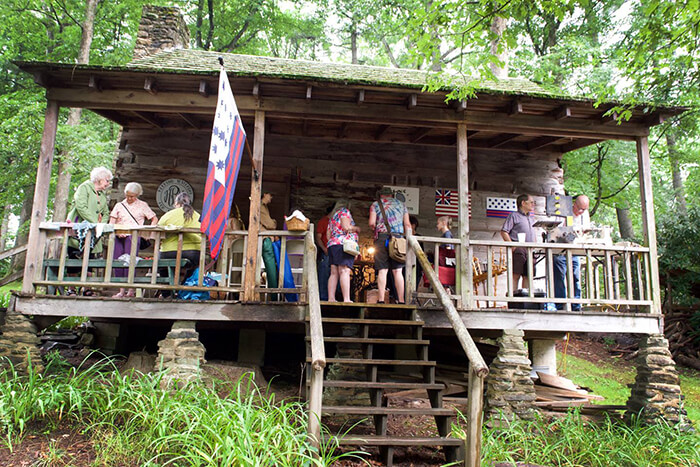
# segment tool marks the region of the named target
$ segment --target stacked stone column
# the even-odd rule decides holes
[[[520,330],[504,330],[502,336],[498,339],[499,351],[490,366],[490,372],[486,379],[486,392],[485,403],[486,417],[493,420],[500,420],[503,416],[506,420],[521,419],[533,419],[535,412],[534,402],[536,398],[533,381],[530,376],[531,366],[524,340],[524,333]]]
[[[171,331],[167,334],[165,339],[159,342],[158,361],[159,369],[166,371],[165,384],[172,382],[183,384],[201,379],[202,366],[205,362],[205,348],[199,340],[199,335],[195,328],[195,321],[176,321],[173,325]]]
[[[626,419],[639,414],[645,423],[652,423],[662,418],[673,424],[682,423],[688,423],[685,411],[682,407],[682,399],[679,376],[673,359],[668,347],[668,341],[662,334],[654,334],[643,337],[640,341],[637,362],[637,375],[635,381],[631,386],[631,395],[627,403]]]
[[[0,336],[0,359],[11,362],[18,371],[23,372],[27,370],[29,366],[29,359],[34,370],[39,371],[43,371],[43,366],[39,348],[40,340],[37,336],[37,328],[29,318],[19,313],[12,311],[8,311],[5,317],[5,323],[0,329],[2,333]],[[5,363],[0,360],[0,364]]]

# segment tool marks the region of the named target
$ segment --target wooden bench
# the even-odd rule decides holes
[[[157,284],[176,285],[175,275],[175,271],[177,264],[177,260],[173,259],[160,259],[157,266],[158,270],[167,269],[168,275],[163,277],[158,276],[155,281]],[[58,281],[58,273],[62,260],[58,259],[47,259],[43,261],[44,276],[47,281]],[[67,271],[69,267],[74,268],[81,269],[83,264],[83,259],[72,259],[64,258],[63,262]],[[153,264],[153,260],[146,260],[145,259],[137,262],[134,266],[136,271],[141,270],[151,271]],[[106,268],[106,260],[102,259],[89,259],[87,265],[88,269],[101,268]],[[133,283],[142,284],[151,283],[152,279],[150,276],[139,276],[135,275],[133,279]],[[129,265],[125,262],[117,260],[112,261],[112,270],[119,268],[128,269]],[[112,283],[127,283],[128,277],[115,277],[113,276],[106,279]],[[105,278],[103,274],[98,276],[88,276],[86,281],[105,283]],[[64,276],[61,281],[68,282],[76,282],[80,281],[80,276],[66,276],[64,271]],[[180,262],[180,271],[189,265],[190,261],[183,258]]]

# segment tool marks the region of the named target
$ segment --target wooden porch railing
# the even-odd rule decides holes
[[[611,245],[613,246],[548,243],[525,243],[478,240],[471,240],[469,246],[469,256],[486,262],[485,293],[475,290],[468,307],[472,308],[477,301],[506,303],[509,307],[514,303],[561,304],[567,310],[571,310],[571,304],[591,305],[614,311],[622,307],[648,312],[653,311],[654,295],[657,291],[653,291],[649,265],[649,247]],[[512,279],[513,252],[518,247],[527,251],[529,277],[533,278],[526,297],[514,296],[515,286]],[[555,297],[554,264],[557,257],[566,263],[566,297]],[[496,258],[504,255],[506,267],[503,272],[506,286],[504,293],[495,293],[495,281],[498,276],[495,272]],[[581,267],[580,276],[581,298],[574,297],[574,284],[573,261],[577,256]],[[544,297],[535,295],[538,289],[544,292]]]
[[[196,228],[171,229],[159,227],[142,226],[138,228],[124,228],[118,225],[102,236],[103,246],[103,258],[90,259],[86,254],[79,260],[67,258],[68,244],[73,225],[68,223],[41,223],[40,230],[42,251],[40,257],[44,258],[44,264],[36,268],[36,275],[33,281],[33,287],[46,287],[48,291],[68,287],[106,287],[170,291],[204,291],[225,293],[228,299],[238,299],[242,293],[245,275],[245,254],[248,237],[248,231],[227,231],[219,258],[212,264],[208,253],[206,237]],[[138,239],[139,234],[146,238],[154,238],[152,259],[147,260],[123,262],[113,258],[116,235],[129,234]],[[301,283],[292,288],[277,287],[269,288],[262,286],[262,260],[260,255],[257,260],[256,279],[256,291],[269,300],[283,301],[288,293],[298,294],[299,301],[305,301],[307,294],[307,262],[302,257],[301,266],[292,268],[293,275],[301,276]],[[199,267],[197,285],[187,286],[179,284],[184,263],[182,258],[184,234],[201,234],[199,247],[200,257],[199,263],[190,267]],[[313,232],[270,231],[264,234],[280,238],[280,257],[278,275],[280,284],[284,282],[289,241],[294,241],[302,247],[294,250],[294,254],[306,257],[304,242],[313,236]],[[160,260],[158,253],[165,234],[176,234],[178,238],[176,260]],[[208,269],[221,275],[218,286],[207,287],[203,284]],[[157,273],[166,266],[173,283],[166,283]],[[112,273],[116,267],[127,269],[126,278],[115,278]],[[138,251],[138,241],[131,244],[130,259],[144,253]],[[89,246],[94,232],[86,229],[84,243]],[[81,271],[69,276],[68,268]],[[47,242],[55,242],[54,248],[47,248]],[[45,257],[51,255],[50,250],[55,252],[53,258]],[[52,272],[51,277],[46,274],[50,267]]]
[[[467,435],[465,442],[465,467],[480,467],[480,461],[483,409],[483,398],[484,380],[489,373],[489,369],[480,353],[453,303],[452,298],[444,289],[438,275],[433,268],[415,236],[408,234],[408,241],[410,248],[414,251],[416,260],[420,263],[440,301],[460,343],[469,361]]]
[[[307,236],[305,240],[305,247],[306,253],[304,257],[308,291],[308,332],[310,336],[311,358],[311,378],[308,396],[308,434],[310,443],[315,447],[319,447],[321,432],[321,419],[324,371],[326,364],[323,329],[316,263],[316,247],[312,236]],[[309,230],[314,233],[313,224]]]

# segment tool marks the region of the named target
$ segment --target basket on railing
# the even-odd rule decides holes
[[[287,223],[287,230],[292,231],[307,231],[311,222],[308,218],[304,221],[300,220],[296,218],[291,218]]]

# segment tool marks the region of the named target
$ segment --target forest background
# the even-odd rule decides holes
[[[45,107],[44,90],[12,64],[13,59],[121,66],[131,60],[143,4],[179,7],[189,25],[192,48],[236,53],[430,70],[429,88],[451,82],[457,74],[481,79],[520,76],[574,95],[619,102],[615,117],[624,119],[627,105],[687,106],[688,111],[654,128],[649,138],[663,279],[676,293],[666,295],[666,302],[693,304],[692,285],[700,283],[700,249],[696,245],[700,230],[700,149],[698,144],[700,1],[639,0],[510,0],[309,0],[292,2],[276,0],[3,0],[0,4],[0,164],[0,208],[2,215],[0,250],[26,241]],[[562,162],[568,194],[586,193],[591,199],[591,217],[597,223],[617,226],[617,237],[642,240],[641,218],[635,145],[627,142],[606,142],[566,154]],[[92,167],[99,165],[111,167],[120,127],[88,111],[61,109],[49,210],[55,220],[64,220],[71,188],[84,180]],[[7,228],[12,215],[21,223],[15,238]],[[472,89],[459,87],[453,94],[454,98],[468,97]],[[9,271],[10,264],[0,264],[0,278]]]

